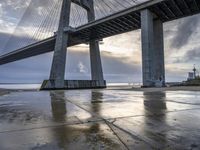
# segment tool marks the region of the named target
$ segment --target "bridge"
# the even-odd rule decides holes
[[[141,3],[98,19],[95,18],[95,9],[93,0],[63,0],[62,5],[58,30],[54,36],[48,38],[21,48],[6,54],[0,56],[0,65],[42,54],[54,51],[53,61],[49,80],[45,80],[42,85],[41,89],[56,89],[79,88],[102,88],[106,87],[106,83],[104,80],[99,49],[99,40],[104,38],[139,29],[141,29],[142,49],[142,59],[143,81],[143,87],[150,87],[155,86],[156,81],[162,81],[163,87],[165,84],[165,76],[164,53],[163,28],[163,23],[185,17],[200,13],[200,0],[152,0]],[[75,45],[82,44],[87,42],[90,46],[91,71],[92,81],[74,81],[64,80],[66,53],[66,48]],[[70,20],[71,4],[72,2],[80,6],[87,11],[88,23],[75,27],[71,27],[69,24]]]

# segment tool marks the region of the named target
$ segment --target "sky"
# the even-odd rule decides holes
[[[166,81],[170,82],[186,80],[188,72],[192,72],[194,63],[199,71],[200,67],[200,41],[199,43],[200,35],[200,15],[197,15],[170,22],[164,24],[164,34],[165,56],[166,77]],[[141,47],[141,33],[140,29],[135,31],[115,36],[104,39],[102,44],[100,46],[104,76],[107,82],[142,82]],[[8,64],[0,66],[0,83],[41,83],[44,79],[48,79],[53,55],[53,53],[49,53],[18,61]],[[34,27],[30,25],[31,21],[29,19],[27,23],[21,24],[20,32],[14,32],[17,25],[20,21],[26,9],[30,2],[30,0],[0,0],[0,53],[4,53],[9,52],[4,49],[9,38],[11,37],[15,40],[26,38],[22,31],[30,32]],[[66,72],[65,79],[90,79],[90,69],[89,50],[88,45],[83,44],[68,48],[67,53]],[[40,5],[44,6],[46,4],[43,0],[44,4],[37,3],[38,8],[34,10],[39,14],[44,10]],[[15,41],[6,45],[12,45],[13,48],[16,48]]]

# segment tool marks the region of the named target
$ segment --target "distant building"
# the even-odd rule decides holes
[[[189,71],[187,80],[191,80],[195,79],[194,74],[194,72],[190,72]]]
[[[194,64],[193,72],[194,80],[196,77],[196,73],[197,69],[196,69]]]

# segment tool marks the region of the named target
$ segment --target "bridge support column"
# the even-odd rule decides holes
[[[106,81],[104,80],[102,66],[100,53],[99,42],[100,41],[92,40],[89,42],[90,48],[90,54],[91,70],[91,74],[92,80],[97,81],[99,85],[97,85],[103,88],[106,87]],[[89,2],[90,9],[87,12],[88,18],[88,22],[94,21],[95,19],[95,14],[93,0],[87,2]],[[92,37],[95,33],[91,33]]]
[[[65,81],[64,80],[65,73],[66,55],[67,51],[66,51],[68,40],[68,32],[67,32],[63,30],[67,27],[69,27],[70,12],[71,4],[71,0],[63,0],[63,1],[60,18],[59,26],[57,34],[56,42],[55,44],[53,60],[51,69],[50,78],[49,80],[45,80],[42,85],[41,89],[60,89],[64,88]]]
[[[98,86],[102,87],[106,87],[106,83],[104,79],[103,74],[101,60],[99,46],[99,42],[97,41],[92,40],[91,42],[90,40],[90,53],[91,69],[91,74],[92,80],[98,81],[99,86],[98,84]]]
[[[166,86],[165,85],[165,75],[164,56],[164,50],[163,31],[163,25],[162,21],[157,18],[156,17],[152,12],[146,9],[146,10],[141,11],[141,28],[142,48],[142,60],[143,80],[143,87]]]

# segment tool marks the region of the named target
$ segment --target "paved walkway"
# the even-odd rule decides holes
[[[93,149],[97,150],[106,149],[129,149],[133,150],[170,149],[200,149],[200,92],[190,91],[162,91],[148,92],[120,90],[73,90],[69,91],[38,91],[14,92],[0,97],[0,150],[22,150],[31,149],[35,150],[40,149],[45,150],[68,149],[74,150]]]

